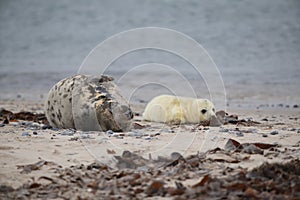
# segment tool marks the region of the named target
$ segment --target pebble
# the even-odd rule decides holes
[[[33,134],[33,135],[37,135],[38,133],[34,131]]]
[[[47,129],[51,129],[53,127],[49,125],[44,125],[46,124],[42,125],[42,129],[44,130]]]
[[[32,122],[19,122],[20,125],[28,126],[32,125]]]
[[[143,133],[141,133],[143,132],[133,131],[129,133],[129,136],[135,137],[139,137],[143,136]]]
[[[243,133],[239,131],[240,132],[236,132],[236,136],[241,137],[245,136],[244,135]]]
[[[22,136],[30,136],[29,132],[22,132]]]
[[[219,132],[229,132],[229,129],[224,128],[220,128]]]
[[[16,126],[20,124],[17,122],[10,122],[11,125]]]
[[[115,134],[114,133],[112,130],[108,130],[107,129],[106,134],[111,135]]]
[[[269,133],[272,135],[277,135],[279,132],[277,130],[275,130]]]
[[[149,136],[148,136],[143,139],[147,140],[152,140],[153,138]]]
[[[79,138],[82,139],[95,139],[93,138],[88,134],[86,133],[81,133],[83,134],[80,134]]]
[[[300,129],[299,130],[298,128],[297,133],[300,133]]]
[[[0,126],[0,127],[4,127],[6,125],[1,123]]]
[[[300,106],[296,104],[292,106],[294,107],[292,108],[298,108]]]
[[[264,151],[261,149],[252,144],[247,144],[249,145],[243,145],[243,150],[241,151],[242,153],[257,154],[263,154]]]
[[[68,130],[67,130],[61,133],[61,135],[68,136],[73,136],[75,132],[76,131],[70,129]]]
[[[262,134],[262,137],[268,137],[268,135],[266,134]]]

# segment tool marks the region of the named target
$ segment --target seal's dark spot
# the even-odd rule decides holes
[[[62,118],[62,116],[61,111],[59,109],[58,112],[57,116],[59,120],[60,122]]]
[[[113,77],[102,75],[100,79],[99,78],[99,83],[107,82],[115,80],[113,78]]]

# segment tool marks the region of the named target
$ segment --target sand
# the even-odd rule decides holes
[[[260,122],[251,126],[232,124],[223,125],[219,127],[207,127],[192,125],[171,126],[143,121],[139,116],[134,116],[134,123],[138,124],[140,129],[135,129],[125,133],[83,132],[79,130],[43,129],[41,124],[21,121],[11,122],[0,128],[0,156],[1,160],[0,171],[0,185],[9,186],[17,190],[25,184],[34,181],[44,183],[38,178],[43,176],[50,177],[55,177],[55,168],[64,169],[73,166],[88,165],[94,162],[105,164],[114,169],[120,170],[120,164],[117,168],[118,159],[114,156],[122,156],[123,151],[128,150],[146,158],[157,159],[161,156],[167,157],[173,152],[177,152],[186,158],[192,155],[206,155],[206,160],[210,160],[208,175],[215,177],[224,177],[224,169],[231,168],[233,172],[241,169],[249,171],[265,163],[284,163],[300,157],[300,128],[299,124],[300,114],[300,108],[269,108],[248,110],[244,109],[228,109],[227,113],[239,115],[239,119],[243,119]],[[261,153],[237,152],[225,153],[221,151],[210,152],[218,148],[227,150],[226,144],[230,138],[241,143],[262,143],[270,145],[276,145],[276,148],[260,149]],[[43,112],[43,106],[41,102],[19,101],[1,101],[1,107],[15,112],[20,111]],[[182,183],[189,186],[196,184],[203,175],[199,176],[185,179]],[[39,162],[43,162],[40,167],[27,171],[22,166]],[[133,170],[146,168],[150,166],[146,163],[140,165]],[[167,185],[174,185],[174,179],[166,180]],[[136,107],[137,114],[142,112],[141,107]],[[229,172],[225,177],[233,174]]]

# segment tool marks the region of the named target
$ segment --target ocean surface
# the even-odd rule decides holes
[[[44,100],[48,91],[56,82],[65,77],[81,72],[80,67],[84,60],[95,47],[100,43],[114,35],[127,30],[145,27],[160,27],[175,30],[189,36],[203,46],[213,60],[217,68],[217,75],[209,77],[210,81],[209,86],[203,75],[197,73],[191,64],[177,55],[156,49],[142,49],[122,56],[110,65],[107,73],[115,77],[122,90],[132,103],[141,103],[149,101],[153,96],[163,93],[175,93],[179,95],[190,96],[194,94],[200,97],[210,98],[214,92],[214,102],[223,102],[226,97],[226,105],[233,106],[244,106],[266,104],[284,104],[291,105],[300,104],[300,0],[262,0],[258,1],[242,0],[213,1],[209,0],[191,0],[187,1],[177,0],[123,0],[100,1],[96,0],[85,1],[73,0],[22,0],[0,0],[0,99],[17,99]],[[210,86],[221,81],[224,85],[216,90]],[[165,42],[169,44],[177,43],[173,38],[166,37]],[[98,51],[99,57],[109,55],[108,51]],[[148,70],[131,70],[138,66],[146,66]],[[141,41],[148,40],[142,36],[136,39]],[[189,55],[196,55],[196,52],[190,49]],[[118,51],[118,46],[112,46]]]

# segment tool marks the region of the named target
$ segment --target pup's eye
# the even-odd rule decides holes
[[[204,114],[208,111],[206,109],[202,109],[201,112],[203,114]]]

